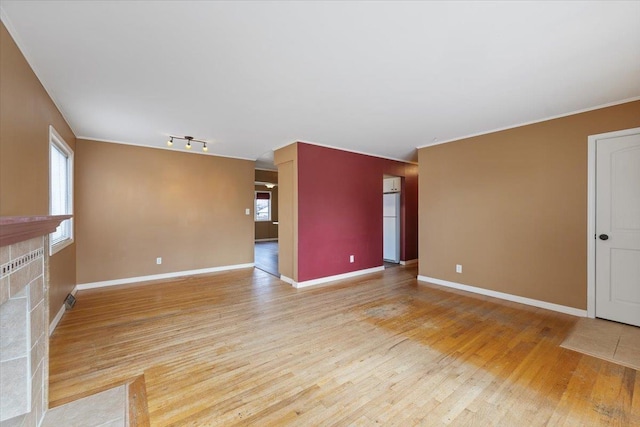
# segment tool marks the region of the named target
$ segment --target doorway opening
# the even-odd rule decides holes
[[[277,277],[280,277],[278,266],[278,177],[277,171],[268,169],[260,169],[256,168],[255,172],[254,193],[254,218],[255,230],[254,263],[255,267]]]
[[[400,265],[401,247],[401,177],[384,175],[383,180],[383,261],[386,268],[392,267]]]

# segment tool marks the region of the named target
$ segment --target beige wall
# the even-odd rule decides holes
[[[0,216],[20,216],[47,215],[49,211],[49,124],[53,126],[73,150],[76,144],[75,136],[57,108],[44,89],[3,24],[0,25]],[[75,259],[76,245],[71,245],[51,257],[49,265],[50,271],[50,321],[62,306],[65,297],[75,287]]]
[[[535,299],[586,310],[587,232],[587,139],[590,135],[640,126],[640,101],[615,106],[426,148],[419,149],[419,274],[426,276]],[[455,273],[455,264],[463,264],[463,274]]]
[[[266,239],[278,239],[278,225],[273,223],[278,221],[278,185],[270,189],[263,185],[255,185],[255,191],[271,192],[271,221],[259,221],[255,222],[255,240]],[[277,184],[278,180],[278,176],[277,171],[259,170],[255,170],[255,182],[268,182]]]
[[[253,217],[254,163],[250,161],[187,153],[175,150],[165,150],[91,141],[78,140],[76,151],[77,271],[78,283],[85,283],[248,263],[253,263],[254,222]],[[156,265],[156,257],[163,257],[163,265]],[[251,215],[245,215],[245,209],[250,209]]]
[[[280,274],[296,281],[298,280],[298,264],[297,260],[298,254],[298,244],[297,240],[298,232],[298,202],[297,198],[298,190],[297,181],[298,177],[297,166],[297,142],[274,152],[274,162],[278,168],[279,208],[279,235],[278,239],[279,253],[279,270]]]

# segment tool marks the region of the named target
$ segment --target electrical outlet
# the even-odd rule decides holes
[[[248,208],[246,209],[245,210],[245,215],[250,215],[250,209]]]
[[[157,257],[156,259],[156,263],[157,265],[161,265],[162,263],[162,257]]]
[[[456,273],[462,273],[462,265],[460,264],[456,264]]]
[[[350,255],[349,261],[351,262],[349,263],[354,263],[354,255]]]

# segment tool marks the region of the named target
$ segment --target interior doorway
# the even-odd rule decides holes
[[[385,176],[384,175],[383,181],[383,259],[385,266],[398,265],[400,261],[401,227],[401,177]]]
[[[278,243],[278,175],[277,171],[269,169],[256,168],[255,172],[254,193],[254,220],[255,228],[254,263],[255,267],[275,276],[279,277],[278,264],[278,254],[279,250]]]

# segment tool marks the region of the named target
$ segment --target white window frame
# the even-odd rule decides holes
[[[51,149],[53,146],[67,156],[67,192],[68,208],[66,214],[73,215],[73,208],[74,178],[73,174],[74,168],[74,152],[66,142],[57,132],[53,126],[49,126],[49,211],[51,215],[58,215],[62,213],[53,213],[53,204],[51,176]],[[53,233],[50,234],[49,251],[51,256],[70,245],[74,242],[74,227],[73,218],[64,221],[69,221],[68,233],[63,240],[54,243],[52,238]]]
[[[272,193],[273,192],[269,191],[259,190],[261,191],[255,191],[254,194],[254,221],[257,222],[266,222],[271,221],[272,215]],[[258,219],[257,217],[258,213],[257,204],[257,199],[258,201],[257,194],[260,193],[269,193],[269,214],[267,219]]]

